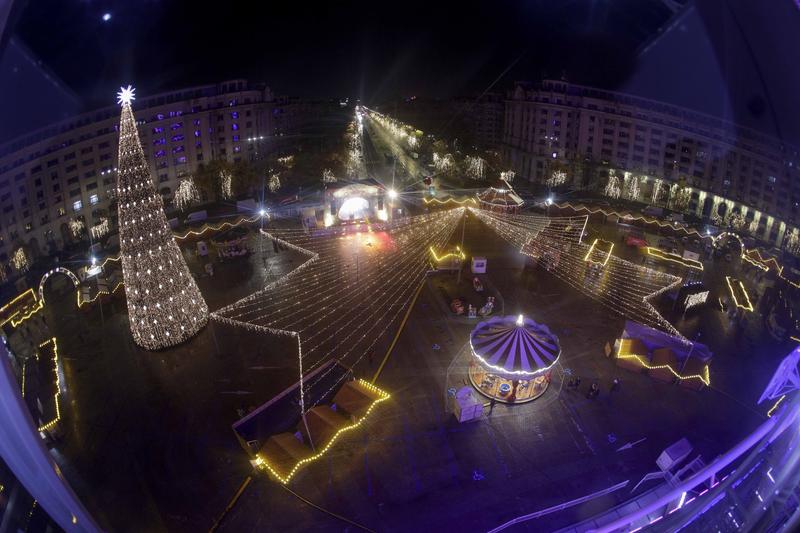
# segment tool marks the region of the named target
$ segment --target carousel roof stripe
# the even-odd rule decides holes
[[[521,320],[513,316],[495,317],[480,323],[475,327],[470,337],[470,341],[473,354],[485,364],[498,372],[513,374],[534,374],[549,369],[557,360],[560,354],[560,347],[557,337],[545,326],[526,318]]]

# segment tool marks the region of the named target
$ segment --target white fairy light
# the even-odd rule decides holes
[[[550,187],[556,187],[561,185],[565,183],[567,178],[566,172],[562,170],[554,170],[550,177],[547,181],[547,185]]]
[[[465,159],[466,168],[468,177],[475,180],[481,180],[485,179],[485,168],[486,164],[485,160],[477,156],[467,156]]]
[[[618,199],[621,195],[621,189],[619,179],[615,174],[614,170],[610,170],[607,183],[604,191],[605,195],[611,198]]]
[[[109,233],[110,229],[110,224],[109,219],[105,217],[101,217],[99,222],[91,227],[90,231],[93,239],[100,239]]]
[[[219,176],[221,197],[226,200],[232,199],[232,174],[226,170],[222,170]]]
[[[787,237],[786,242],[786,250],[790,253],[796,255],[800,255],[800,234],[795,227]]]
[[[30,265],[29,260],[25,251],[23,247],[18,247],[12,255],[10,262],[14,269],[20,272],[25,272],[29,269]]]
[[[85,224],[83,220],[79,218],[74,218],[69,221],[69,225],[70,231],[73,237],[77,238],[81,236],[85,228]]]
[[[129,325],[134,341],[143,348],[156,350],[180,343],[195,335],[208,321],[208,309],[177,245],[165,215],[161,197],[154,188],[146,157],[142,148],[130,103],[133,98],[131,94],[120,94],[122,107],[119,130],[119,168],[117,182],[120,252],[129,317]]]
[[[322,182],[326,184],[332,183],[336,183],[337,179],[334,174],[332,170],[328,168],[327,168],[323,170],[322,178]]]
[[[183,211],[189,207],[199,202],[200,196],[198,191],[192,179],[190,178],[186,178],[181,180],[174,196],[175,207],[181,211]]]
[[[268,189],[269,187],[270,192],[274,193],[278,191],[281,187],[281,183],[279,173],[273,173],[270,177],[268,184]]]
[[[633,175],[628,172],[624,172],[624,178],[623,187],[625,195],[629,200],[638,201],[640,196],[640,191],[639,180],[638,176]]]
[[[659,202],[662,189],[663,181],[657,178],[654,180],[651,199],[651,204],[658,204]]]
[[[454,164],[455,164],[453,156],[450,154],[439,155],[441,154],[434,152],[433,157],[433,162],[436,173],[442,174],[446,174],[450,172],[454,169]]]

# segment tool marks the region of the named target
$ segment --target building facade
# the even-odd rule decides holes
[[[571,84],[563,81],[546,80],[537,85],[517,84],[507,96],[504,109],[502,153],[521,179],[553,185],[552,174],[559,169],[567,175],[566,187],[614,192],[608,181],[619,180],[618,195],[643,202],[670,208],[706,219],[721,226],[734,225],[743,232],[777,246],[797,243],[800,203],[800,178],[798,149],[759,132],[690,110],[643,98]]]
[[[116,180],[119,109],[115,104],[106,108],[76,116],[0,146],[0,264],[5,265],[13,254],[22,247],[31,260],[42,254],[56,252],[75,239],[71,227],[71,221],[80,219],[87,231],[103,217],[113,217]],[[282,136],[294,133],[310,112],[310,105],[298,100],[275,97],[267,86],[250,84],[245,80],[233,80],[217,84],[196,87],[135,99],[134,104],[142,142],[157,188],[168,200],[181,178],[194,172],[200,164],[215,159],[239,160],[263,157]]]

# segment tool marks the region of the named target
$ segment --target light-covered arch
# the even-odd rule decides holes
[[[80,281],[74,273],[68,269],[63,267],[55,267],[44,274],[40,281],[38,289],[38,295],[42,304],[44,304],[44,289],[46,282],[50,276],[60,273],[66,275],[73,283],[76,289],[80,286]]]

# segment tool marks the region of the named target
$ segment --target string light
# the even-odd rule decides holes
[[[109,218],[101,217],[99,222],[97,224],[93,225],[90,231],[93,239],[98,240],[108,234],[110,230],[110,223],[108,219]]]
[[[262,455],[256,454],[255,465],[268,471],[282,484],[287,484],[294,476],[300,468],[319,459],[324,456],[327,452],[336,442],[341,435],[360,427],[377,405],[389,399],[390,395],[360,378],[357,382],[379,396],[374,400],[367,409],[364,415],[355,422],[337,430],[328,442],[317,452],[309,457],[301,459],[291,468],[285,476],[280,474]]]
[[[60,405],[60,397],[62,392],[60,376],[58,370],[59,359],[57,341],[55,337],[54,337],[38,345],[40,350],[48,346],[52,346],[53,355],[52,359],[55,377],[56,393],[55,391],[53,400],[56,413],[54,418],[48,422],[38,427],[38,432],[44,432],[55,426],[61,420]],[[37,351],[36,356],[37,362],[39,355]]]
[[[269,179],[268,186],[270,192],[274,193],[278,191],[281,187],[281,183],[279,173],[272,173]]]
[[[183,211],[199,202],[200,196],[192,178],[185,178],[180,181],[174,197],[175,206],[178,210]]]
[[[587,270],[586,256],[591,247],[579,242],[586,217],[552,219],[536,215],[518,215],[504,214],[469,208],[475,214],[508,241],[519,247],[521,253],[541,260],[547,270],[563,281],[623,316],[631,317],[644,324],[654,326],[688,342],[653,306],[652,301],[665,292],[679,287],[683,280],[679,277],[634,264],[612,255],[608,256],[608,261],[602,272],[596,275]]]
[[[667,369],[677,378],[682,381],[693,379],[698,379],[707,386],[710,386],[710,373],[708,364],[703,367],[703,374],[683,375],[678,372],[668,364],[660,365],[652,365],[644,358],[636,354],[621,354],[622,344],[621,342],[616,356],[621,359],[634,359],[643,367],[649,370]]]
[[[703,264],[699,261],[683,257],[679,255],[664,251],[657,248],[647,246],[646,249],[646,253],[658,259],[679,264],[686,267],[702,271],[704,270]]]
[[[546,184],[550,187],[556,187],[562,185],[566,182],[567,176],[566,172],[562,170],[556,170],[551,173],[551,175],[548,179]]]
[[[220,192],[222,199],[227,200],[231,199],[233,197],[232,188],[232,173],[226,170],[222,170],[219,176],[220,188]]]
[[[161,197],[155,190],[146,157],[141,145],[135,120],[130,104],[132,89],[120,92],[121,111],[119,149],[119,167],[117,187],[121,258],[130,326],[134,341],[141,347],[152,350],[163,348],[183,342],[197,333],[208,320],[208,308],[188,268],[167,222]]]
[[[337,183],[337,179],[331,169],[327,168],[323,170],[322,181],[325,184]]]
[[[726,282],[728,286],[731,297],[736,307],[751,312],[754,310],[748,294],[743,284],[740,280],[726,276]],[[736,292],[739,289],[741,298],[736,298]]]
[[[612,198],[617,199],[621,196],[621,189],[619,179],[616,175],[614,170],[610,170],[607,184],[604,190],[605,195]]]
[[[614,243],[600,239],[595,239],[591,245],[588,252],[584,258],[584,261],[589,262],[593,264],[604,266],[608,263],[608,261],[612,254],[611,253],[614,247]],[[596,261],[591,258],[591,255],[594,250],[599,242],[609,245],[608,249],[606,252],[605,259],[601,261]]]
[[[12,256],[10,261],[12,266],[19,272],[26,272],[30,267],[30,263],[27,255],[23,247],[19,246],[14,252]]]
[[[510,170],[502,171],[500,174],[500,178],[507,183],[512,183],[516,175],[514,171],[509,169]],[[566,174],[565,177],[566,179]]]
[[[70,231],[73,237],[78,238],[81,236],[85,228],[85,224],[83,219],[75,217],[69,221],[69,225]]]
[[[783,401],[785,399],[786,395],[782,395],[768,411],[767,414],[768,418],[771,418],[774,412],[779,406]]]
[[[433,203],[442,205],[455,204],[461,206],[470,203],[477,206],[477,200],[474,198],[456,199],[451,197],[445,200],[441,200],[437,198],[423,198],[423,202],[426,204],[430,204]]]
[[[485,160],[477,156],[466,156],[465,161],[467,176],[474,180],[485,180],[485,170],[486,164]]]

